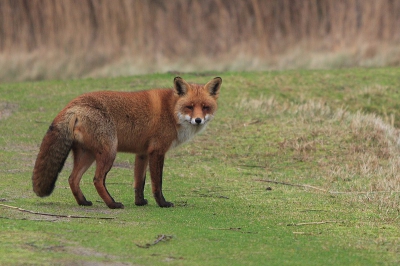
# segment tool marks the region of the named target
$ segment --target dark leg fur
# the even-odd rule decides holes
[[[150,171],[152,183],[152,189],[153,195],[156,201],[160,207],[173,207],[174,205],[173,203],[169,202],[166,201],[163,195],[162,190],[162,175],[163,171],[164,159],[165,155],[163,154],[158,154],[154,153],[152,154],[151,154],[149,159],[150,167]]]
[[[146,176],[146,172],[148,163],[148,156],[146,155],[136,155],[135,163],[134,178],[135,200],[135,205],[140,206],[147,205],[148,201],[144,198],[144,189]]]

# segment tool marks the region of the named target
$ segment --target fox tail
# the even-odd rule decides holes
[[[42,141],[38,155],[35,164],[32,177],[33,191],[40,197],[48,196],[53,192],[58,175],[61,171],[72,147],[73,141],[73,127],[77,117],[68,117],[71,119],[66,119],[67,116],[60,115],[54,119]]]

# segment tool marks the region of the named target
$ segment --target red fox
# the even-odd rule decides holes
[[[148,203],[144,196],[144,189],[147,167],[149,164],[153,195],[159,207],[172,207],[173,203],[165,201],[162,191],[162,175],[165,155],[168,150],[190,140],[195,135],[204,130],[208,122],[212,120],[217,109],[217,102],[222,82],[221,77],[216,77],[204,85],[190,84],[179,77],[175,77],[173,89],[155,89],[146,91],[126,92],[105,91],[86,93],[72,100],[54,119],[42,141],[33,172],[32,180],[34,192],[41,198],[52,194],[58,176],[70,151],[73,153],[73,169],[69,179],[69,185],[76,200],[79,205],[91,206],[92,202],[87,200],[81,190],[79,184],[82,176],[95,160],[96,168],[93,182],[98,193],[109,208],[124,208],[123,204],[114,200],[109,193],[105,184],[106,177],[113,164],[117,151],[136,153],[134,172],[135,205],[142,206]]]

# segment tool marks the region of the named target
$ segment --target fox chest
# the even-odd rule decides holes
[[[189,141],[196,135],[205,129],[206,125],[193,125],[189,123],[183,123],[185,124],[181,124],[177,131],[177,137],[173,142],[171,146],[171,148],[177,147],[178,146],[184,143]]]

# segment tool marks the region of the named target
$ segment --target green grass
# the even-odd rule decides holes
[[[90,207],[77,206],[66,181],[73,165],[69,157],[57,182],[55,191],[48,198],[38,198],[33,194],[30,178],[40,142],[53,118],[71,99],[87,91],[102,90],[138,90],[156,87],[171,87],[174,75],[162,74],[118,78],[0,84],[0,203],[39,213],[82,216],[91,218],[72,218],[40,215],[0,206],[0,265],[153,265],[163,263],[170,265],[397,265],[400,261],[400,192],[400,150],[396,143],[398,132],[392,125],[399,126],[400,68],[354,69],[326,71],[306,71],[182,74],[186,81],[203,83],[215,76],[221,76],[223,80],[218,113],[206,131],[190,143],[169,152],[164,169],[164,196],[175,204],[175,208],[159,209],[151,196],[149,183],[144,190],[150,205],[142,207],[134,206],[133,177],[133,154],[119,154],[107,180],[108,188],[113,197],[126,205],[124,210],[109,210],[97,194],[92,183],[93,167],[86,173],[82,181],[82,189],[88,199],[95,203]],[[160,234],[172,237],[146,248],[138,247],[155,242]]]

